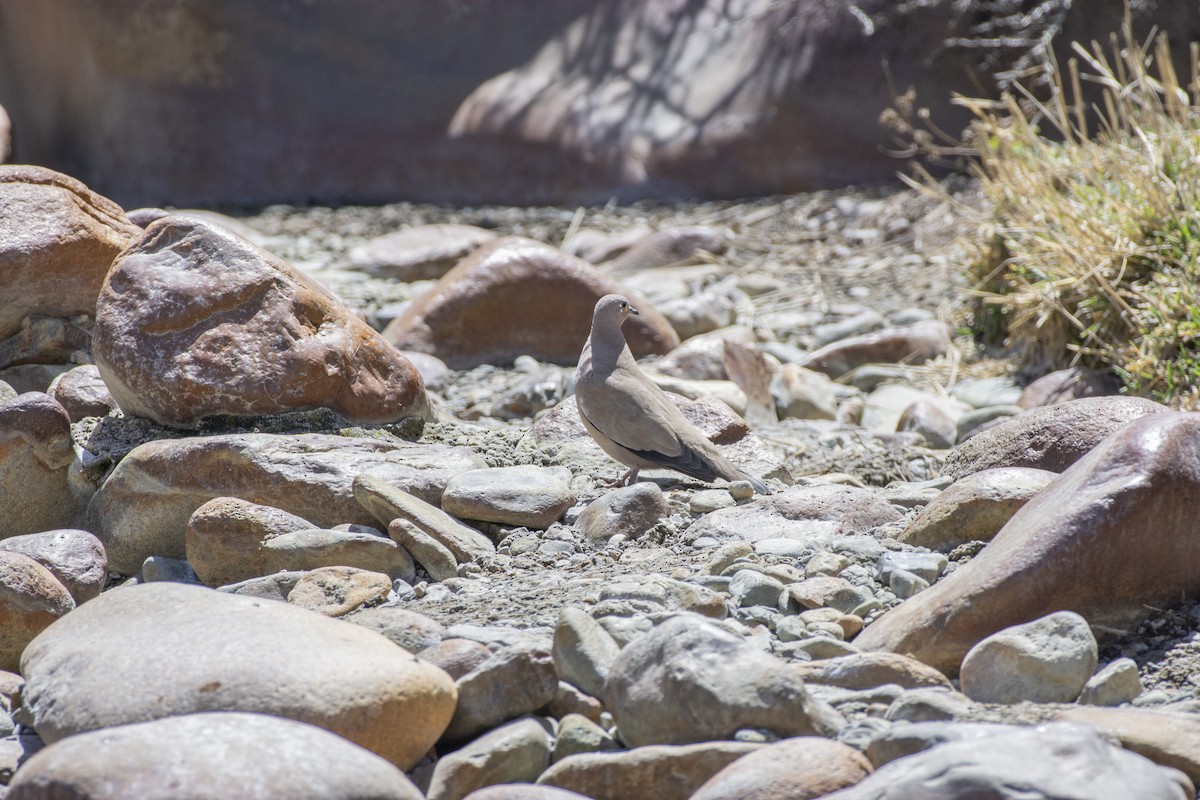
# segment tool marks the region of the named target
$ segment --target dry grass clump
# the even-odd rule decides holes
[[[1200,46],[1191,45],[1191,80],[1184,86],[1174,70],[1165,34],[1144,45],[1134,40],[1127,22],[1121,36],[1110,41],[1111,56],[1095,42],[1090,49],[1078,44],[1065,72],[1053,63],[1050,99],[1040,100],[1023,87],[997,101],[958,98],[975,116],[966,138],[976,151],[971,167],[991,205],[969,274],[975,284],[974,325],[985,341],[1007,345],[1030,373],[1076,364],[1114,368],[1131,393],[1152,396],[1182,407],[1200,407]]]

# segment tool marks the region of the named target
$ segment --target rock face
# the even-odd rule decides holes
[[[59,796],[90,800],[116,800],[135,797],[145,800],[212,800],[235,797],[251,800],[282,800],[299,797],[319,797],[331,800],[421,800],[422,795],[400,770],[383,759],[320,728],[273,716],[241,713],[198,713],[109,728],[75,736],[43,749],[22,768],[9,787],[8,798],[35,800]]]
[[[626,646],[613,662],[604,689],[605,704],[614,716],[623,741],[634,747],[652,744],[681,744],[730,738],[740,728],[764,728],[782,736],[831,735],[843,724],[840,715],[809,695],[799,674],[786,663],[749,646],[740,637],[697,615],[683,614],[666,621]]]
[[[1142,398],[1117,396],[1086,398],[1034,409],[1018,417],[978,433],[957,446],[950,452],[942,472],[957,479],[985,469],[1001,467],[1029,467],[1057,472],[1063,471],[1107,437],[1134,419],[1168,410],[1165,406]]]
[[[566,0],[561,3],[395,4],[371,1],[352,7],[307,8],[283,21],[274,11],[235,1],[203,9],[185,4],[150,10],[139,1],[105,5],[104,12],[73,0],[54,0],[3,17],[5,103],[15,125],[17,160],[67,167],[127,205],[389,200],[400,196],[431,201],[602,204],[611,197],[775,194],[830,185],[891,179],[898,167],[887,151],[895,142],[878,118],[910,84],[942,130],[960,131],[966,114],[948,103],[953,92],[980,93],[968,76],[1022,69],[1050,42],[1064,64],[1072,41],[1102,40],[1120,25],[1120,9],[1061,2],[1035,15],[1001,16],[980,31],[975,23],[991,10],[985,3],[930,2],[901,6],[882,0],[847,6],[814,0],[779,5],[767,0],[649,4],[620,0]],[[1135,38],[1141,40],[1152,22],[1187,42],[1200,37],[1191,3],[1134,7]],[[66,78],[88,70],[89,92]],[[161,121],[152,131],[139,123],[148,117]],[[877,54],[889,53],[886,71]]]
[[[92,499],[87,510],[89,525],[108,549],[110,568],[123,574],[136,574],[145,558],[153,554],[183,559],[188,518],[202,505],[215,497],[237,497],[250,502],[271,505],[329,529],[343,523],[374,524],[376,519],[353,498],[352,482],[357,475],[369,474],[421,496],[436,500],[452,473],[487,466],[483,459],[466,448],[415,444],[399,445],[378,440],[318,434],[232,434],[219,436],[152,441],[133,449],[120,463]]]
[[[49,396],[39,392],[29,392],[0,403],[0,509],[0,538],[67,527],[73,523],[81,505],[72,492],[67,474],[74,456],[70,428],[70,419],[65,409]]]
[[[62,317],[95,314],[95,303],[104,277],[116,255],[138,236],[141,231],[129,221],[119,206],[95,193],[78,180],[44,168],[31,166],[4,166],[0,168],[0,298],[0,340],[18,333],[22,320],[31,315]]]
[[[624,292],[613,280],[585,262],[547,245],[520,237],[503,237],[479,248],[455,267],[388,326],[383,335],[398,348],[435,355],[454,369],[466,369],[485,363],[508,364],[521,355],[530,355],[538,360],[564,364],[576,364],[589,331],[595,303],[602,295]],[[670,323],[647,302],[630,297],[640,313],[623,328],[634,357],[666,353],[680,342]]]
[[[406,769],[412,766],[435,742],[453,714],[456,696],[450,677],[372,632],[289,606],[182,584],[153,583],[106,592],[44,631],[24,652],[20,668],[27,681],[22,696],[33,726],[48,744],[88,731],[204,711],[243,711],[277,715],[326,728]]]
[[[855,639],[861,649],[907,653],[951,675],[972,646],[995,631],[1061,610],[1075,610],[1092,624],[1124,625],[1144,613],[1144,608],[1200,593],[1200,583],[1190,566],[1199,555],[1193,531],[1197,512],[1191,500],[1200,488],[1200,421],[1194,413],[1153,413],[1132,423],[1096,447],[1027,503],[974,559],[937,584],[885,614]]]
[[[326,407],[358,422],[383,423],[409,416],[432,417],[421,378],[416,369],[326,289],[285,262],[227,230],[194,217],[167,216],[149,225],[140,239],[115,261],[97,301],[93,348],[96,365],[122,411],[172,426],[193,427],[206,417],[220,415],[257,415]]]

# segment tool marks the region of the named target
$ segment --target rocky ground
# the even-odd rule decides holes
[[[207,420],[194,432],[115,413],[74,415],[72,485],[94,493],[83,525],[106,540],[108,575],[62,589],[71,610],[27,647],[6,694],[18,734],[5,742],[9,776],[43,740],[54,743],[14,779],[9,798],[52,797],[47,787],[129,767],[149,741],[245,741],[246,763],[223,762],[228,775],[250,774],[261,742],[309,735],[203,711],[236,710],[309,721],[345,737],[303,744],[329,764],[322,776],[272,774],[273,798],[306,780],[330,783],[323,796],[560,800],[580,795],[486,785],[536,782],[591,797],[749,798],[785,785],[798,798],[959,797],[945,775],[968,769],[998,797],[1191,797],[1200,774],[1200,727],[1194,693],[1200,671],[1200,615],[1188,566],[1195,421],[1150,402],[1099,394],[1098,383],[1060,374],[1026,387],[1003,358],[982,354],[961,332],[964,217],[944,201],[897,188],[830,192],[739,202],[595,208],[277,207],[213,218],[325,284],[376,330],[392,331],[435,280],[388,278],[361,256],[372,240],[405,226],[452,223],[533,239],[599,261],[599,273],[640,296],[687,338],[673,352],[641,360],[728,455],[768,481],[773,494],[757,498],[746,485],[712,486],[661,470],[624,489],[607,483],[623,470],[590,442],[573,412],[573,367],[522,357],[512,366],[456,369],[415,354],[437,419],[369,425],[329,411]],[[628,233],[703,230],[708,249],[655,262],[596,255]],[[349,753],[346,738],[402,766],[422,793]],[[317,611],[380,632],[420,658],[403,664],[403,689],[392,691],[397,649]],[[180,718],[157,722],[127,695],[131,686]],[[46,541],[7,546],[52,562]],[[968,183],[953,183],[955,203],[979,203]],[[201,765],[230,758],[199,747],[188,755]],[[59,384],[49,390],[66,405],[80,395]],[[174,545],[145,531],[171,530]],[[271,670],[272,692],[254,682]]]

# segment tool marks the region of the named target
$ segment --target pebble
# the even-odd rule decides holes
[[[619,535],[636,540],[668,514],[667,502],[659,486],[651,482],[639,482],[629,486],[611,491],[588,504],[575,523],[576,530],[580,531],[587,541],[593,542]]]
[[[740,569],[730,579],[729,591],[735,603],[742,607],[759,605],[766,606],[776,606],[784,592],[784,584],[778,580],[753,569]]]
[[[694,514],[704,514],[724,508],[736,506],[736,501],[729,491],[721,489],[712,490],[703,490],[692,493],[688,501],[689,511]]]

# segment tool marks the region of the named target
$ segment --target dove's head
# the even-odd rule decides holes
[[[594,311],[593,326],[600,325],[606,325],[615,327],[619,329],[622,323],[631,315],[635,315],[639,313],[623,295],[610,294],[603,297],[598,301]]]

